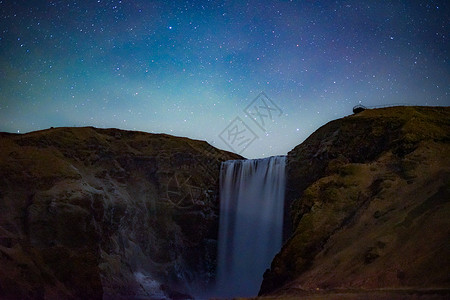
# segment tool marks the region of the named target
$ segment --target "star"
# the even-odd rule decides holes
[[[202,5],[172,2],[89,1],[83,0],[66,4],[54,0],[47,3],[0,1],[0,107],[0,131],[25,132],[59,126],[88,125],[102,127],[114,127],[152,132],[164,132],[214,142],[233,119],[248,120],[259,139],[242,153],[246,157],[286,154],[293,144],[298,144],[320,126],[332,119],[347,116],[358,101],[371,106],[402,102],[414,105],[442,106],[450,103],[448,84],[450,77],[448,70],[449,53],[446,2],[438,0],[429,5],[405,5],[400,2],[380,3],[364,0],[348,4],[332,1],[263,1],[245,2],[232,0],[225,3],[206,2]],[[285,113],[274,123],[270,122],[270,136],[245,116],[244,110],[262,91]],[[219,140],[215,146],[228,150],[227,145]],[[87,115],[96,112],[99,116],[91,120]],[[129,110],[142,113],[129,114]]]

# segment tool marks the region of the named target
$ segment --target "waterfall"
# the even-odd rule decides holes
[[[276,156],[264,159],[227,161],[221,164],[220,183],[220,200],[221,198],[216,288],[217,296],[224,297],[247,296],[256,296],[259,290],[265,270],[269,267],[274,255],[281,249],[285,184],[285,156]]]

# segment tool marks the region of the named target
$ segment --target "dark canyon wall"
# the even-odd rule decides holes
[[[86,299],[146,297],[155,292],[182,298],[177,292],[188,293],[205,288],[213,279],[215,272],[219,205],[218,192],[219,167],[222,161],[241,158],[234,154],[218,150],[203,142],[166,135],[87,127],[83,128],[57,128],[21,135],[0,132],[0,298],[45,299]],[[367,111],[326,124],[288,154],[286,207],[292,226],[287,241],[264,276],[260,294],[283,294],[332,289],[421,288],[449,288],[450,284],[450,204],[450,109],[439,107],[397,107]]]
[[[207,284],[214,278],[218,219],[218,181],[220,162],[241,157],[234,154],[217,150],[205,142],[166,135],[87,127],[89,128],[57,128],[21,135],[1,133],[0,141],[0,298],[45,299],[69,299],[74,298],[93,299],[147,296],[162,284],[166,294],[179,290],[185,292],[195,289],[197,284]]]

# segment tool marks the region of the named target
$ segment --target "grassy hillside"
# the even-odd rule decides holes
[[[0,299],[87,299],[147,297],[154,293],[161,293],[160,288],[171,294],[171,289],[186,292],[189,286],[198,283],[208,283],[214,276],[218,219],[218,175],[221,161],[240,158],[234,154],[216,149],[205,142],[159,134],[87,127],[83,128],[54,128],[22,135],[0,133]],[[153,282],[154,291],[144,285]]]
[[[293,233],[264,276],[260,294],[283,295],[313,293],[317,291],[338,290],[413,289],[450,289],[450,108],[436,107],[394,107],[370,110],[331,122],[320,128],[303,143],[291,151],[288,156],[288,188],[287,199],[291,205]]]

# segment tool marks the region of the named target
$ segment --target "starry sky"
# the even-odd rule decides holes
[[[109,1],[105,0],[75,1],[0,1],[0,131],[21,133],[58,126],[85,126],[108,127],[176,135],[205,140],[218,148],[240,152],[244,157],[255,158],[286,153],[326,122],[351,114],[353,106],[359,103],[368,106],[402,103],[410,105],[450,106],[449,23],[449,1],[152,1]]]

